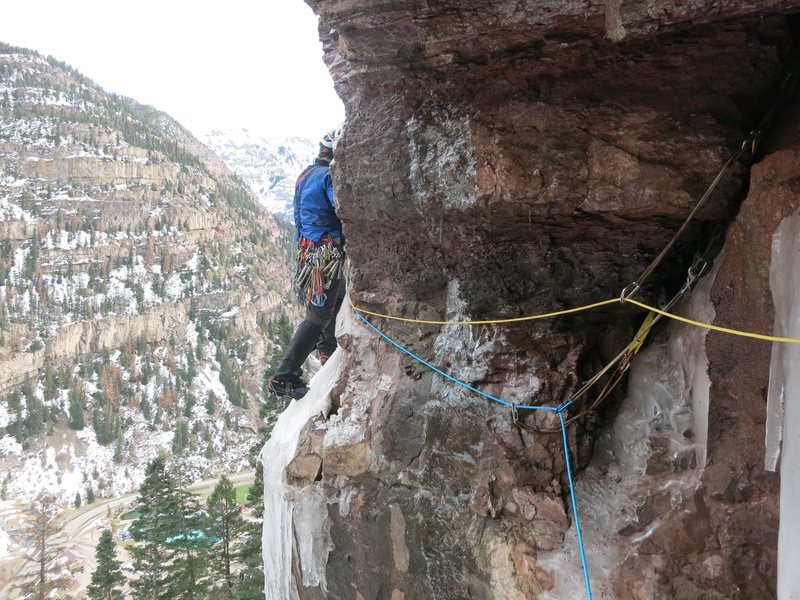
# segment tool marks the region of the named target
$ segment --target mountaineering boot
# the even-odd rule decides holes
[[[275,371],[274,378],[278,382],[290,384],[295,387],[306,386],[302,381],[302,366],[306,359],[313,350],[323,328],[308,321],[304,320],[298,327],[287,348],[283,359]]]
[[[308,393],[309,388],[301,381],[297,384],[280,380],[274,376],[270,378],[268,385],[269,392],[276,396],[283,397],[289,397],[295,399],[300,399]]]
[[[329,358],[329,354],[328,353],[323,351],[319,351],[318,354],[319,356],[319,360],[321,365],[325,365]]]

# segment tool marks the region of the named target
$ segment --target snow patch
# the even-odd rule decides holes
[[[27,223],[35,223],[36,221],[35,217],[30,213],[19,206],[9,201],[8,197],[0,198],[0,221],[9,221],[14,220],[23,221]]]
[[[0,528],[0,561],[6,560],[12,558],[10,554],[10,550],[14,545],[9,535],[4,529]]]

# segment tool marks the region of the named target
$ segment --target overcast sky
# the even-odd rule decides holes
[[[344,111],[322,59],[322,50],[317,31],[317,18],[303,0],[226,0],[222,2],[200,2],[196,0],[138,0],[130,4],[107,0],[4,0],[0,13],[0,41],[36,50],[69,64],[108,91],[127,96],[168,113],[198,136],[212,129],[243,128],[264,135],[278,137],[298,135],[315,140],[344,119]]]

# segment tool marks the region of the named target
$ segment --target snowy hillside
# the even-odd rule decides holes
[[[247,183],[266,209],[274,215],[291,219],[294,182],[303,169],[314,160],[317,150],[316,144],[306,139],[296,137],[284,140],[273,140],[262,137],[243,129],[224,131],[213,130],[202,139],[222,160],[232,170]]]
[[[249,447],[261,440],[266,411],[261,385],[270,359],[279,354],[292,311],[280,228],[242,183],[215,155],[167,115],[127,98],[110,95],[70,67],[37,53],[0,44],[0,499],[27,502],[44,490],[66,506],[136,490],[149,459],[161,453],[180,458],[195,479],[247,468]]]

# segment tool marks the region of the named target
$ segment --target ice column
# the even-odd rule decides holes
[[[800,533],[800,505],[797,500],[800,496],[800,344],[774,343],[772,352],[768,393],[765,468],[775,470],[780,459],[781,486],[780,495],[780,524],[778,544],[778,600],[800,600],[800,552],[797,545],[797,538]],[[800,212],[783,220],[773,237],[770,282],[775,312],[774,335],[800,338]]]
[[[297,489],[284,481],[284,470],[296,454],[302,430],[309,421],[321,413],[326,414],[330,411],[330,390],[343,364],[343,350],[339,349],[311,381],[309,393],[301,400],[292,402],[280,416],[268,441],[261,452],[260,459],[264,468],[264,507],[263,550],[266,600],[299,600],[298,583],[293,576],[293,562],[298,561],[303,585],[326,589],[325,570],[330,544],[326,502],[321,490],[313,485]]]

